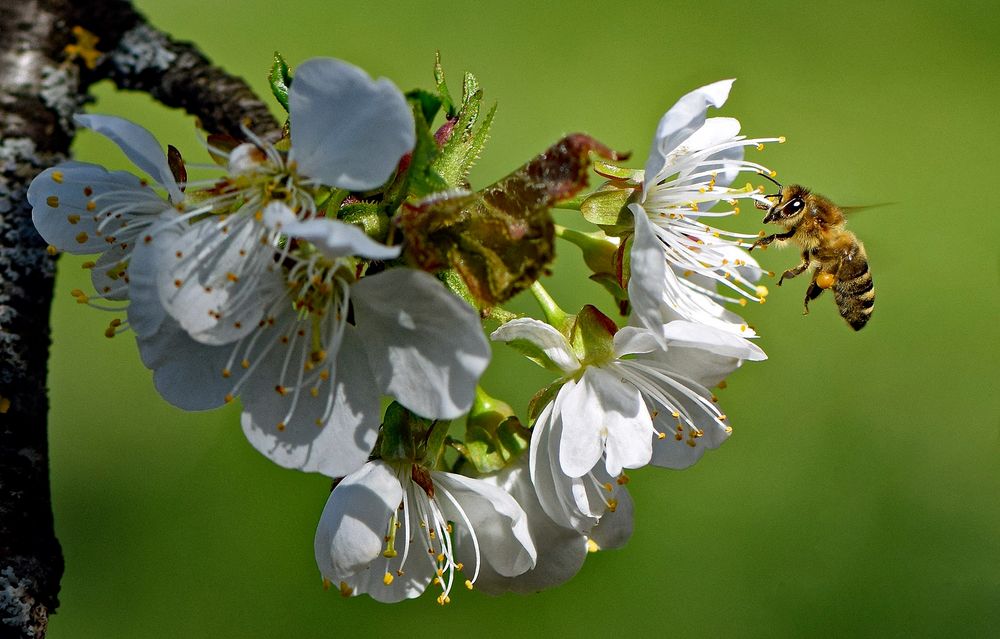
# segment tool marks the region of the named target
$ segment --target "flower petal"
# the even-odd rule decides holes
[[[187,225],[170,224],[154,232],[149,243],[154,245],[159,295],[164,308],[197,341],[211,345],[231,343],[256,329],[268,306],[267,301],[284,295],[284,283],[269,248],[261,246],[261,238],[267,230],[250,216],[237,214],[225,222],[212,217]]]
[[[384,245],[369,237],[359,227],[336,220],[325,218],[314,218],[304,221],[285,222],[276,227],[289,236],[309,241],[325,255],[330,258],[349,256],[359,256],[371,259],[388,260],[398,257],[402,247]]]
[[[565,373],[572,373],[580,368],[580,362],[565,336],[552,326],[544,322],[530,318],[517,318],[502,325],[490,335],[490,340],[508,343],[526,355],[529,359],[550,370]]]
[[[601,550],[608,550],[623,547],[629,540],[633,532],[634,514],[634,503],[628,491],[623,487],[619,487],[615,492],[617,504],[615,510],[606,512],[595,527],[590,532],[590,539],[597,544]]]
[[[398,268],[364,278],[351,287],[351,295],[359,337],[365,345],[373,371],[382,389],[409,409],[424,417],[450,419],[465,413],[471,405],[476,383],[489,362],[490,352],[489,345],[482,333],[478,314],[428,273],[405,268]]]
[[[433,472],[432,476],[437,488],[436,498],[447,518],[459,527],[471,526],[471,532],[477,538],[481,555],[498,574],[508,577],[518,576],[534,566],[537,554],[528,529],[527,517],[521,507],[507,492],[495,485],[484,481],[446,472]],[[462,549],[469,553],[455,556],[459,561],[468,566],[475,566],[475,550],[470,546]]]
[[[275,389],[280,382],[284,358],[271,355],[254,372],[254,377],[241,394],[244,408],[241,420],[244,433],[252,445],[278,465],[306,472],[317,472],[333,477],[340,477],[352,472],[365,463],[374,446],[380,422],[380,396],[374,383],[363,348],[348,325],[337,351],[328,355],[335,358],[335,364],[329,368],[331,379],[324,381],[316,378],[315,395],[307,387],[278,394]],[[301,341],[307,349],[310,342],[307,336]],[[313,376],[318,376],[321,369],[316,369]],[[291,357],[292,361],[299,362],[299,358]]]
[[[32,222],[45,241],[61,250],[75,254],[90,254],[103,252],[118,241],[118,235],[133,236],[140,229],[134,228],[136,218],[148,216],[151,221],[155,215],[171,207],[150,188],[142,185],[139,179],[129,173],[121,171],[110,172],[97,165],[75,162],[65,162],[44,171],[33,180],[26,195],[32,207]]]
[[[74,116],[74,121],[79,125],[95,131],[107,137],[116,144],[137,167],[151,176],[166,189],[172,202],[180,202],[184,196],[178,185],[168,164],[166,155],[156,138],[145,128],[119,117],[102,115],[79,114]]]
[[[298,163],[300,172],[327,185],[357,191],[369,190],[383,185],[396,168],[401,157],[413,148],[415,141],[413,117],[402,93],[385,77],[374,82],[362,69],[333,58],[316,58],[303,63],[298,67],[289,93],[292,158]]]
[[[329,497],[320,519],[314,541],[315,558],[320,571],[324,577],[336,583],[349,578],[380,556],[391,517],[402,500],[403,488],[393,469],[383,461],[373,461],[366,464],[340,481]]]
[[[684,469],[694,464],[710,449],[718,448],[731,435],[731,429],[720,422],[710,411],[690,397],[676,392],[673,397],[679,408],[690,416],[695,426],[702,432],[702,436],[696,438],[685,436],[678,440],[674,437],[667,437],[653,442],[651,464],[672,469]],[[657,427],[664,432],[670,432],[676,422],[665,412],[659,415]],[[700,393],[706,399],[711,396],[702,389]]]
[[[643,192],[644,199],[650,185],[661,178],[660,173],[665,167],[667,155],[673,151],[687,138],[704,124],[708,107],[720,107],[725,103],[734,80],[723,80],[697,89],[680,98],[664,115],[658,124],[652,147],[645,166]]]
[[[760,361],[768,359],[763,350],[750,341],[732,333],[699,323],[687,321],[672,321],[662,327],[662,336],[670,346],[685,346],[700,349],[726,357],[731,357],[743,360]]]
[[[510,494],[524,510],[530,535],[537,552],[537,558],[534,567],[515,577],[507,577],[498,573],[487,561],[481,565],[475,585],[476,589],[496,596],[505,592],[534,593],[564,583],[574,576],[581,568],[587,553],[586,538],[582,533],[556,524],[543,510],[529,475],[526,454],[516,463],[495,474],[484,477],[481,481],[493,483]],[[466,555],[465,547],[472,541],[463,528],[459,528],[456,542],[457,554]]]

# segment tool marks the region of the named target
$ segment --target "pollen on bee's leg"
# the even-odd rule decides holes
[[[833,274],[829,273],[820,273],[816,278],[816,284],[822,289],[827,289],[833,286],[836,280],[836,278]]]

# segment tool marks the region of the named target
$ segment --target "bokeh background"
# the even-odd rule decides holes
[[[217,63],[246,78],[264,95],[271,52],[279,49],[293,65],[318,54],[343,57],[406,88],[432,86],[432,54],[439,48],[454,87],[466,69],[475,73],[499,108],[491,142],[472,179],[485,186],[571,131],[586,131],[616,148],[634,150],[634,166],[642,167],[657,119],[682,93],[720,78],[739,78],[722,114],[739,117],[748,135],[786,135],[789,142],[758,155],[785,180],[804,183],[844,204],[892,203],[850,220],[868,249],[879,298],[872,323],[857,335],[841,321],[828,294],[801,316],[802,279],[774,288],[767,304],[745,310],[771,360],[743,367],[718,394],[736,429],[730,441],[687,472],[647,469],[632,474],[636,511],[635,535],[625,549],[592,555],[573,582],[539,595],[494,598],[461,590],[444,610],[430,596],[391,607],[322,590],[312,555],[312,535],[330,486],[327,479],[279,469],[251,449],[240,434],[237,409],[185,415],[157,397],[129,335],[108,341],[102,335],[108,316],[76,305],[67,291],[86,283],[77,258],[62,258],[53,320],[51,446],[56,527],[67,558],[60,608],[51,622],[52,637],[230,637],[421,636],[602,636],[660,632],[674,636],[997,636],[1000,631],[1000,417],[997,398],[998,216],[996,205],[1000,31],[994,2],[803,3],[771,1],[704,3],[641,2],[368,3],[142,0],[137,3],[156,25],[179,38],[195,40]],[[202,157],[190,117],[103,85],[91,110],[133,117],[195,161]],[[529,363],[501,350],[485,384],[520,407],[549,377]],[[563,245],[549,286],[567,310],[607,299],[586,277],[574,247]],[[124,168],[128,164],[112,146],[87,133],[77,140],[78,158]],[[794,249],[762,253],[763,264],[777,272],[797,262]],[[757,232],[761,215],[754,210],[732,221],[735,228]],[[574,213],[557,212],[559,222],[576,225]]]

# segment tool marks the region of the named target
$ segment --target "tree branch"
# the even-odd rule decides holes
[[[49,616],[56,610],[64,560],[54,532],[49,483],[46,380],[49,339],[48,321],[53,290],[54,260],[31,224],[31,210],[24,195],[31,180],[42,170],[66,158],[75,132],[71,117],[87,99],[89,85],[107,77],[123,88],[145,91],[167,106],[179,107],[198,117],[206,131],[242,137],[241,123],[263,137],[276,138],[281,126],[244,82],[213,66],[192,44],[176,42],[150,25],[124,0],[21,0],[0,4],[0,164],[0,636],[44,637]],[[99,37],[94,69],[86,66],[86,47],[72,29],[78,26]]]

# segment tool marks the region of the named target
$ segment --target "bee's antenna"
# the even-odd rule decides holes
[[[759,174],[775,184],[779,187],[779,190],[783,188],[782,184],[773,178],[768,174],[764,172],[759,172]]]

